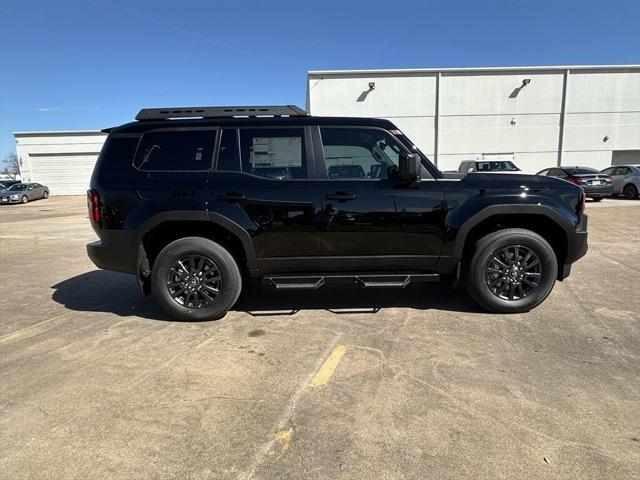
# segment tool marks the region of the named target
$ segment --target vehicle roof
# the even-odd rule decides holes
[[[566,170],[570,168],[585,168],[588,170],[594,170],[598,171],[598,169],[594,167],[588,167],[585,165],[563,165],[560,167],[548,167],[551,168],[561,168],[562,170]]]
[[[228,127],[249,126],[305,126],[309,125],[364,126],[377,127],[387,129],[394,129],[398,128],[389,120],[376,118],[342,117],[298,116],[290,117],[243,117],[196,119],[169,119],[136,121],[119,126],[103,130],[104,132],[121,133],[142,133],[149,130],[160,128],[182,128],[228,126]]]

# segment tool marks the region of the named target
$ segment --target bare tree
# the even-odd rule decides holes
[[[1,173],[8,175],[14,180],[20,173],[20,163],[18,158],[15,153],[11,153],[6,156],[3,160],[3,168]]]

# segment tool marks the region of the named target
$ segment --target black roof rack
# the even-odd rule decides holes
[[[246,117],[269,116],[277,117],[284,116],[308,116],[309,114],[304,110],[294,105],[285,105],[283,106],[229,106],[207,107],[178,107],[141,109],[135,118],[138,120],[152,120],[178,118],[213,118],[236,117]]]

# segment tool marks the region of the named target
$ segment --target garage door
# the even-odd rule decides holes
[[[638,164],[640,164],[640,150],[621,150],[617,151],[612,151],[612,165]]]
[[[46,154],[29,154],[31,169],[31,181],[35,182],[48,186],[51,195],[84,195],[88,188],[91,175],[98,156],[97,151],[96,153],[60,154],[56,155]]]

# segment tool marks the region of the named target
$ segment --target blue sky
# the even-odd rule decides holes
[[[376,68],[640,63],[639,31],[640,3],[636,0],[620,1],[562,0],[548,1],[522,0],[496,1],[306,0],[290,1],[216,0],[138,0],[0,0],[0,158],[16,150],[11,131],[85,129],[99,129],[130,121],[141,106],[295,103],[304,107],[307,70]]]

